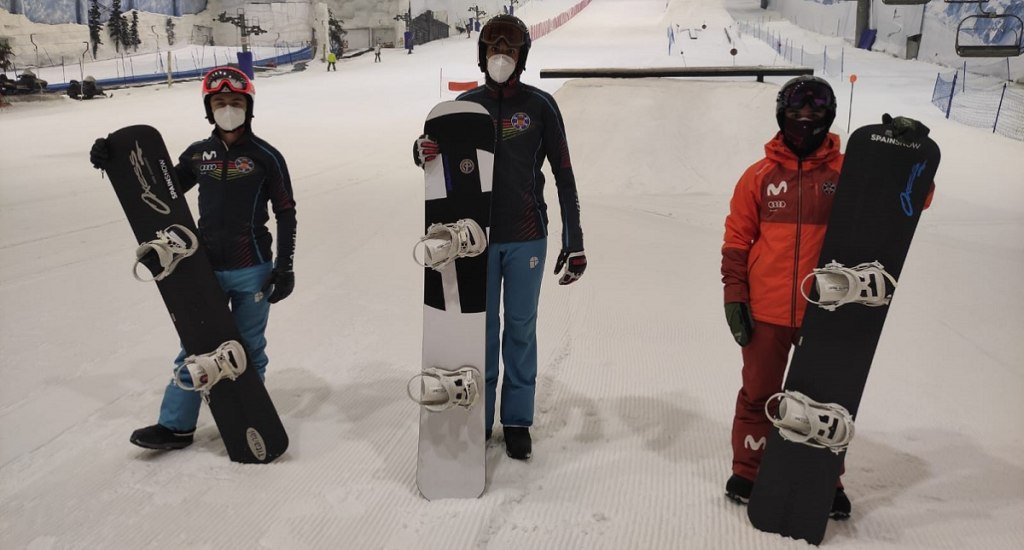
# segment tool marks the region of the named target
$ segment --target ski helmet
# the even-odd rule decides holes
[[[207,119],[211,124],[215,123],[211,106],[211,98],[212,94],[233,92],[242,94],[246,96],[246,123],[247,127],[253,115],[253,109],[255,93],[254,85],[247,75],[239,69],[231,66],[224,66],[213,69],[204,76],[202,83],[202,93]]]
[[[515,16],[503,14],[494,17],[487,21],[479,33],[478,46],[478,66],[482,72],[487,73],[487,62],[486,55],[487,47],[503,41],[511,47],[520,49],[514,75],[519,75],[524,70],[526,61],[532,42],[528,28],[524,22]]]
[[[824,141],[836,115],[837,104],[834,91],[826,80],[815,76],[806,75],[792,79],[783,85],[777,96],[776,107],[776,118],[785,142],[793,151],[802,156],[816,150]],[[823,118],[810,122],[797,122],[786,118],[785,113],[787,108],[799,109],[807,105],[818,108],[825,108],[826,113]]]

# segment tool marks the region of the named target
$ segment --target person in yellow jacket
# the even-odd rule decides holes
[[[336,73],[336,65],[337,57],[335,53],[332,51],[328,53],[327,60],[327,71],[331,71],[333,68]]]

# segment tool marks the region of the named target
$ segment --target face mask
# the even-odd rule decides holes
[[[515,70],[516,62],[510,57],[505,55],[497,54],[488,58],[487,63],[487,71],[489,76],[497,83],[504,83],[509,79]]]
[[[217,126],[221,129],[229,132],[237,129],[245,124],[246,114],[245,110],[231,106],[225,106],[214,111],[213,116]]]
[[[788,118],[783,118],[782,131],[785,144],[795,153],[802,158],[812,153],[820,147],[827,136],[831,122],[828,117],[815,121],[801,121]]]

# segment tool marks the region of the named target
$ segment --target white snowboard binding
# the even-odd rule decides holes
[[[186,358],[183,364],[175,369],[173,381],[178,387],[188,391],[197,391],[207,394],[215,383],[222,379],[234,380],[246,369],[247,362],[245,351],[242,345],[238,341],[229,340],[210,353],[190,356]],[[186,371],[190,375],[191,385],[182,380],[182,371]]]
[[[426,234],[414,245],[413,258],[419,265],[439,271],[458,258],[479,256],[487,247],[487,235],[481,226],[475,221],[467,218],[458,220],[453,223],[446,224],[436,223],[429,226]],[[422,245],[423,251],[422,261],[417,255],[417,251]]]
[[[175,223],[164,230],[158,230],[156,239],[139,245],[136,251],[136,260],[133,266],[133,274],[136,279],[142,282],[160,281],[171,274],[180,261],[192,255],[198,248],[198,240],[195,234],[185,227]],[[142,263],[142,259],[151,253],[155,253],[162,270],[152,278],[145,278],[139,274],[138,267]]]
[[[410,398],[415,402],[434,412],[442,412],[457,406],[468,409],[472,408],[479,398],[480,392],[479,370],[467,366],[454,371],[450,371],[437,368],[430,368],[413,376],[407,384],[407,392]],[[413,390],[413,385],[418,379],[420,383],[420,391],[417,397]]]
[[[872,307],[887,305],[897,285],[895,278],[890,275],[879,262],[862,263],[849,269],[834,260],[821,268],[816,268],[802,280],[800,287],[801,293],[807,301],[829,311],[833,311],[840,306],[849,303],[857,303]],[[814,276],[820,298],[816,302],[810,298],[806,289],[807,280]]]
[[[837,455],[847,448],[854,435],[854,425],[852,416],[843,406],[833,403],[823,404],[815,401],[800,392],[788,391],[774,394],[766,403],[765,410],[766,414],[783,438],[789,441],[805,444],[817,448],[826,448]],[[778,400],[777,416],[773,415],[769,406],[774,400]]]

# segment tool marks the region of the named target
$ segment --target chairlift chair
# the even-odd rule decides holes
[[[996,13],[992,11],[986,11],[982,6],[986,0],[968,2],[960,0],[946,0],[946,4],[978,4],[979,13],[966,16],[956,27],[956,55],[963,57],[1015,57],[1021,54],[1021,41],[1024,36],[1024,21],[1019,16],[1012,13]],[[1017,38],[1010,43],[1002,44],[961,44],[961,37],[968,31],[974,31],[978,22],[988,22],[989,26],[995,26],[995,19],[1004,19],[1004,24],[1011,27],[1004,30]],[[968,22],[972,22],[970,26],[964,27]]]

